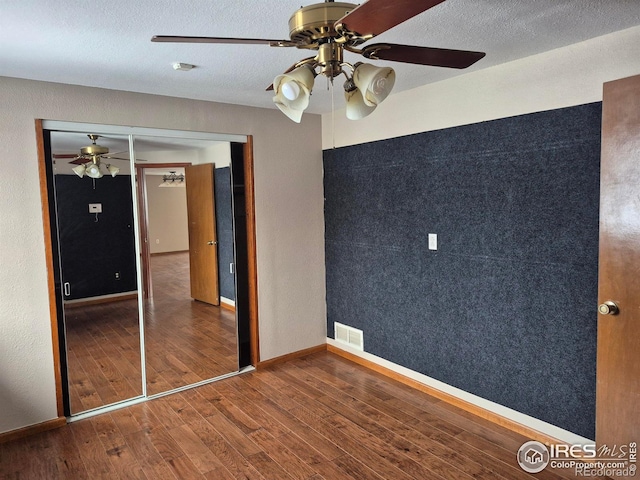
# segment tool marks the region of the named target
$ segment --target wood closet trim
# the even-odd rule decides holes
[[[248,135],[246,143],[244,145],[244,156],[245,201],[247,236],[248,289],[249,302],[250,360],[252,365],[257,366],[260,361],[259,335],[257,283],[257,248],[256,235],[255,212],[254,171],[253,142],[253,136]]]
[[[14,430],[0,434],[0,442],[25,436],[61,426],[67,423],[64,411],[62,372],[59,331],[59,321],[57,313],[57,302],[55,288],[52,236],[50,217],[49,185],[47,183],[47,166],[44,140],[43,119],[35,119],[35,126],[40,193],[41,197],[43,228],[49,304],[56,402],[57,418],[35,425]],[[257,266],[254,181],[253,137],[248,135],[244,148],[245,204],[246,212],[247,234],[249,313],[251,352],[251,364],[255,366],[260,362],[257,284]],[[139,166],[145,167],[156,166],[153,164]],[[175,164],[176,167],[184,164]]]
[[[49,189],[47,183],[46,160],[42,119],[35,119],[35,126],[37,145],[38,166],[44,235],[45,257],[47,277],[50,318],[56,395],[57,415],[64,418],[64,414],[63,397],[59,334],[58,329],[57,304],[56,300],[54,271],[53,252],[50,218]]]
[[[58,417],[58,418],[37,424],[13,430],[0,434],[0,445],[9,442],[47,431],[65,426],[67,423],[66,417]]]
[[[321,352],[326,352],[329,345],[325,343],[312,347],[287,354],[267,360],[260,362],[255,365],[256,369],[260,370],[271,367],[296,359],[306,356]]]

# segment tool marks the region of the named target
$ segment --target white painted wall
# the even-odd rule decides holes
[[[186,188],[164,188],[159,186],[162,181],[162,175],[147,175],[146,179],[147,189],[147,212],[149,240],[149,249],[151,254],[184,251],[189,250],[189,245],[187,213]]]
[[[227,142],[221,142],[209,147],[198,150],[198,160],[192,163],[214,163],[216,168],[221,168],[230,166],[231,160],[231,145]]]
[[[0,77],[0,194],[0,263],[2,270],[0,287],[0,433],[55,418],[56,410],[52,348],[34,119],[43,119],[254,135],[258,286],[261,356],[263,360],[324,343],[326,335],[323,204],[320,117],[307,114],[300,125],[293,123],[276,110],[263,109]]]
[[[640,26],[486,69],[459,76],[449,80],[390,95],[370,116],[358,121],[347,120],[343,110],[335,112],[335,126],[331,114],[323,115],[323,149],[357,144],[495,119],[593,102],[602,100],[602,86],[604,82],[640,74]]]

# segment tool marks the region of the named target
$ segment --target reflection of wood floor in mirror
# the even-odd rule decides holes
[[[71,412],[76,413],[134,397],[142,394],[137,300],[133,299],[88,306],[65,306],[65,314],[69,389]]]
[[[151,261],[154,295],[145,305],[145,335],[148,395],[151,395],[218,376],[237,370],[237,357],[235,315],[221,308],[191,300],[189,290],[188,252],[153,256]],[[66,309],[67,342],[71,411],[75,413],[130,398],[142,394],[136,300],[125,300],[92,306],[76,306]]]
[[[188,252],[152,256],[151,267],[153,286],[153,298],[145,306],[145,340],[147,360],[147,376],[148,394],[151,395],[239,370],[238,368],[235,314],[219,307],[192,300],[190,296],[189,267]]]

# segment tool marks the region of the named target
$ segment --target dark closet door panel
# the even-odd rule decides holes
[[[216,220],[218,247],[219,281],[220,295],[231,300],[235,300],[235,276],[230,270],[230,264],[234,262],[234,244],[233,221],[230,167],[224,167],[215,169],[215,198]]]

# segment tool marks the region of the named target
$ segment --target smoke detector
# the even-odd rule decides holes
[[[196,67],[194,65],[186,63],[177,62],[172,65],[174,70],[185,71],[189,71]]]

